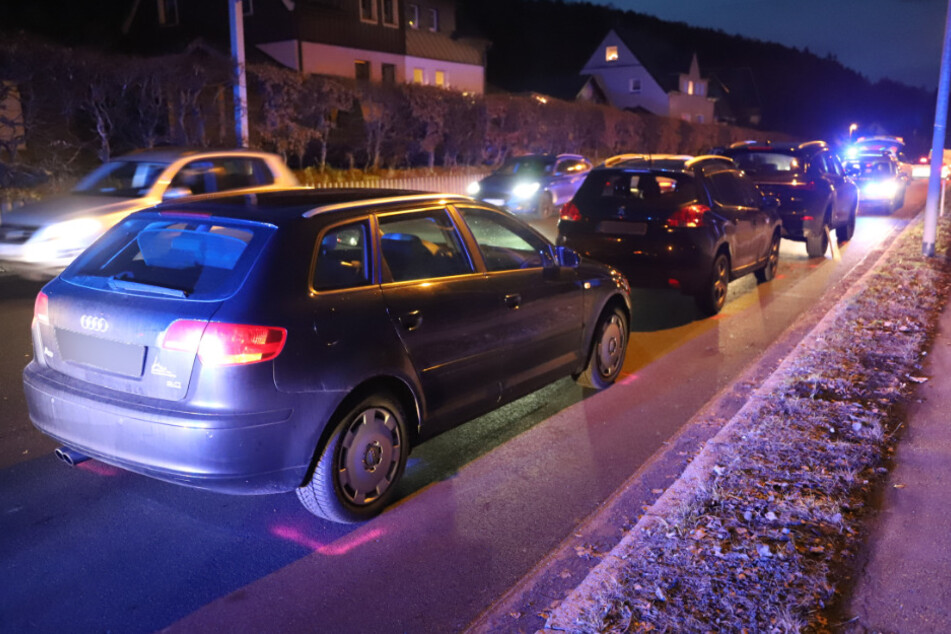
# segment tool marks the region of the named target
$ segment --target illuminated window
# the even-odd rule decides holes
[[[605,60],[609,62],[616,61],[618,60],[618,50],[617,46],[607,46],[605,54]]]
[[[360,19],[364,22],[376,23],[378,21],[377,14],[377,0],[360,0]]]
[[[158,0],[158,11],[159,23],[164,26],[174,26],[179,24],[179,19],[178,4],[177,0]]]
[[[413,83],[418,84],[424,84],[424,73],[423,69],[419,68],[414,68],[413,73]]]
[[[368,61],[360,60],[355,60],[355,78],[358,80],[370,80],[370,64]]]
[[[432,32],[438,32],[439,28],[439,15],[437,9],[429,9],[430,21],[429,30]]]
[[[694,94],[694,82],[691,80],[687,80],[686,85],[686,90],[687,94]]]
[[[407,7],[407,24],[410,28],[417,29],[419,28],[419,6],[416,4],[409,4]]]
[[[382,21],[385,26],[398,27],[398,0],[382,0]]]
[[[445,72],[440,70],[436,70],[434,80],[435,85],[442,87],[446,86]]]
[[[633,94],[639,94],[641,91],[641,80],[636,78],[631,78],[629,84],[629,91]]]

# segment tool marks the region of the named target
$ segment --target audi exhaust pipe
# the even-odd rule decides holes
[[[73,449],[64,446],[56,449],[54,453],[57,458],[69,466],[73,467],[91,458]]]

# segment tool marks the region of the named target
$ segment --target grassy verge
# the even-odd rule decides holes
[[[883,259],[795,351],[724,430],[709,443],[691,467],[697,477],[668,491],[570,598],[550,616],[545,629],[587,632],[826,632],[857,552],[862,548],[862,525],[885,473],[902,419],[902,404],[921,378],[920,364],[930,344],[951,283],[951,267],[946,258],[924,258],[921,254],[921,222],[902,234]],[[951,218],[940,220],[937,252],[947,254],[951,243]]]

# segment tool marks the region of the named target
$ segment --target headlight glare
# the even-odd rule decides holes
[[[513,189],[513,194],[515,198],[524,199],[530,198],[532,196],[540,189],[540,183],[536,182],[526,182],[517,184]]]
[[[466,191],[468,195],[472,196],[476,196],[480,191],[481,187],[478,181],[473,181],[467,186]]]

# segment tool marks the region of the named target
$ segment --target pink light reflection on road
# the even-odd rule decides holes
[[[358,534],[348,535],[329,544],[325,544],[304,533],[300,528],[284,525],[278,525],[270,527],[270,532],[276,536],[296,543],[315,552],[325,555],[332,556],[344,555],[360,546],[383,536],[387,532],[379,527]]]
[[[76,468],[101,476],[108,477],[118,476],[122,473],[121,469],[93,460],[87,460],[76,465]]]

